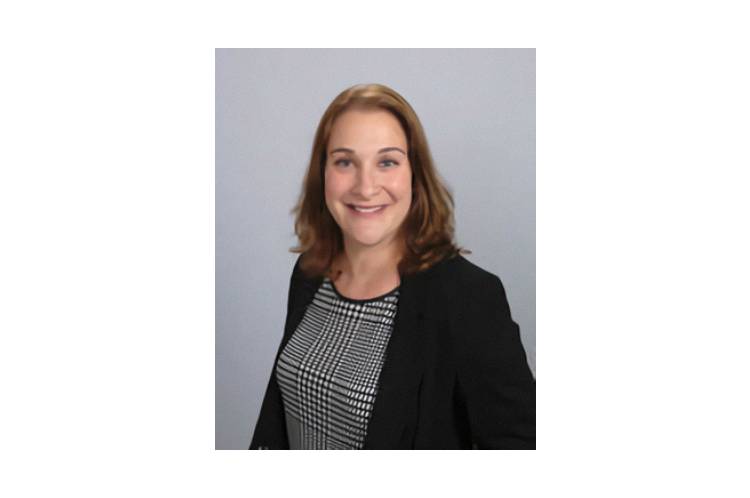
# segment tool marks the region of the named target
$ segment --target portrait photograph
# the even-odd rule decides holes
[[[221,49],[215,51],[215,449],[296,449],[473,449],[536,450],[536,64],[534,48],[436,49]]]
[[[3,473],[1,496],[180,496],[291,495],[311,498],[350,495],[462,496],[591,497],[750,496],[742,450],[749,441],[747,288],[750,246],[747,228],[750,113],[747,17],[739,5],[653,2],[615,6],[592,2],[440,3],[291,2],[104,4],[11,2],[4,9],[2,195],[5,235],[2,262]],[[315,450],[379,450],[349,453]]]

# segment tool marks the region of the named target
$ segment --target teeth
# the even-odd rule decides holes
[[[359,212],[367,213],[371,213],[379,210],[382,209],[383,206],[376,207],[368,209],[366,209],[360,208],[355,206],[354,209]]]

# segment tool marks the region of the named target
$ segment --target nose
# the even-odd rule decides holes
[[[355,178],[355,183],[352,192],[357,195],[364,198],[369,198],[373,197],[378,193],[380,188],[376,168],[364,166],[357,170]]]

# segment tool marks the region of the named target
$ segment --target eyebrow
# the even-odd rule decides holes
[[[378,150],[378,153],[381,153],[391,151],[396,151],[401,152],[404,156],[408,155],[401,149],[397,147],[386,147]],[[345,152],[355,154],[354,150],[347,148],[341,147],[333,150],[329,153],[332,154],[338,152]]]

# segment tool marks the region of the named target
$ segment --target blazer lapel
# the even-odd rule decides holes
[[[403,277],[401,281],[397,313],[394,322],[394,327],[386,349],[385,360],[380,376],[378,389],[364,444],[364,449],[392,449],[398,447],[409,417],[412,412],[410,405],[418,394],[416,391],[422,376],[424,355],[419,353],[422,344],[425,303],[426,276],[422,274]]]
[[[301,273],[297,274],[297,267],[295,267],[295,272],[292,279],[290,296],[293,300],[285,328],[280,350],[282,350],[300,323],[303,317],[307,307],[312,301],[316,292],[323,280],[322,277],[311,279],[304,277]]]

